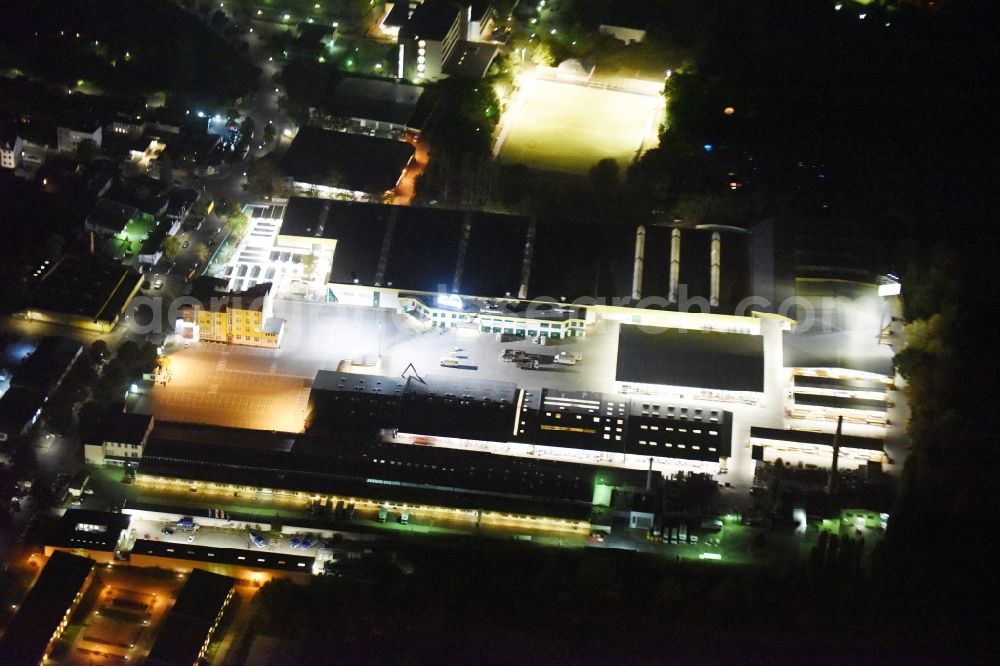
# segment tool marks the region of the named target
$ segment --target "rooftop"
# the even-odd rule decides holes
[[[479,79],[485,75],[499,51],[499,47],[495,45],[481,42],[471,42],[463,40],[458,42],[444,64],[443,71],[450,76],[460,78]]]
[[[280,230],[280,236],[333,239],[337,241],[330,279],[334,282],[350,284],[355,281],[363,285],[392,284],[395,288],[435,292],[443,285],[449,291],[457,274],[459,293],[483,295],[502,295],[508,292],[517,293],[529,219],[520,216],[431,208],[394,206],[379,204],[293,197],[289,201]],[[464,254],[459,251],[464,225],[470,226]],[[384,265],[384,274],[378,275],[379,264]],[[381,261],[383,251],[387,252],[385,262]]]
[[[281,162],[279,171],[297,182],[322,185],[335,181],[337,187],[359,192],[380,193],[393,189],[414,153],[414,148],[410,144],[396,140],[345,133],[307,126],[300,129]]]
[[[199,662],[203,645],[216,624],[217,616],[225,606],[235,586],[235,579],[196,568],[190,573],[173,606],[168,613],[146,659],[147,664],[168,664],[172,666],[180,664],[195,664]]]
[[[17,433],[34,419],[45,403],[46,399],[45,394],[34,389],[18,387],[10,388],[0,396],[0,428],[8,435]]]
[[[750,438],[765,439],[806,444],[827,446],[832,448],[835,435],[832,433],[751,426],[750,433]],[[884,450],[884,441],[879,439],[850,435],[840,434],[840,447],[845,448],[851,448],[878,451]]]
[[[100,198],[86,219],[86,224],[115,235],[125,230],[126,226],[131,219],[139,215],[139,210],[135,207],[115,200],[111,198]]]
[[[260,311],[264,310],[264,302],[270,293],[272,286],[270,282],[260,283],[243,291],[228,290],[228,280],[206,276],[200,276],[193,281],[190,296],[200,302],[201,307],[217,312],[224,312],[230,307],[243,310]],[[189,304],[181,307],[191,307]]]
[[[684,330],[622,324],[620,328],[616,380],[620,382],[677,386],[732,391],[764,392],[764,369],[763,340],[760,336],[697,330]]]
[[[378,442],[167,423],[157,423],[138,470],[144,474],[316,492],[329,492],[349,496],[459,507],[579,517],[588,515],[595,476],[611,472],[604,468],[582,464],[512,458],[473,451],[419,447]],[[634,472],[635,484],[645,484],[645,472]],[[171,429],[170,437],[162,437],[161,430]]]
[[[148,414],[128,413],[118,410],[112,410],[101,423],[96,434],[97,443],[109,442],[138,445],[143,443],[153,421],[153,416]]]
[[[113,552],[123,531],[129,528],[131,517],[125,514],[79,509],[72,509],[65,512],[59,522],[57,536],[51,545],[66,548],[79,548],[97,551]]]
[[[0,642],[0,662],[6,666],[33,665],[40,663],[50,640],[87,580],[95,564],[91,559],[55,550],[48,560],[39,577],[9,624]]]
[[[84,317],[96,321],[113,321],[123,309],[141,282],[141,276],[134,269],[112,262],[91,258],[65,256],[44,275],[33,296],[31,309]]]
[[[12,385],[34,389],[46,394],[50,394],[79,355],[83,347],[79,342],[67,338],[53,337],[46,337],[41,340],[36,348],[14,372],[11,381]]]
[[[451,29],[460,18],[461,10],[457,4],[453,4],[447,0],[426,0],[414,9],[407,22],[400,30],[400,37],[404,38],[434,40],[439,41],[443,40]]]
[[[314,557],[288,555],[281,553],[273,553],[268,551],[210,547],[193,544],[181,544],[149,539],[137,539],[131,551],[132,554],[210,562],[217,564],[299,572],[310,571]]]
[[[401,396],[406,382],[399,379],[377,375],[366,375],[346,372],[319,370],[312,385],[312,390],[325,391],[363,393],[382,395],[394,395]]]
[[[423,91],[423,87],[381,79],[371,79],[353,76],[344,76],[335,88],[333,103],[329,110],[331,115],[348,118],[358,118],[392,123],[406,126],[410,121],[417,103]]]

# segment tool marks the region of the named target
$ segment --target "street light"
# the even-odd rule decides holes
[[[378,359],[381,363],[382,354],[381,353],[381,338],[382,334],[383,322],[379,320],[378,325]]]

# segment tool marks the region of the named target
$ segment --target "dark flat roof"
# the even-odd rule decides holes
[[[389,260],[386,270],[385,281],[397,287],[435,292],[439,290],[439,285],[444,285],[443,291],[450,291],[456,268],[463,222],[460,215],[437,214],[433,209],[416,209],[411,213],[401,213],[407,221],[396,224],[389,253]]]
[[[414,9],[407,22],[400,30],[400,38],[407,38],[433,40],[441,41],[460,17],[460,8],[448,0],[426,0]]]
[[[101,424],[98,435],[101,442],[112,442],[137,445],[142,443],[153,420],[153,416],[149,414],[131,413],[125,413],[121,411],[112,411]]]
[[[500,48],[493,44],[460,40],[456,45],[446,61],[442,69],[444,73],[457,78],[479,79],[485,76]]]
[[[392,123],[407,126],[414,112],[418,100],[423,92],[423,87],[381,79],[372,79],[345,75],[335,87],[333,101],[328,113],[335,116],[366,119]]]
[[[80,548],[108,552],[113,551],[120,535],[130,525],[130,516],[124,514],[82,509],[72,509],[65,512],[60,520],[56,540],[52,545],[68,548]]]
[[[324,184],[332,173],[338,173],[343,179],[343,186],[349,190],[375,193],[384,192],[394,187],[415,151],[410,144],[400,141],[327,130],[316,127],[307,126],[300,129],[281,162],[279,171],[298,182]]]
[[[34,389],[18,387],[14,386],[8,389],[0,398],[0,426],[8,430],[18,432],[33,419],[38,410],[42,408],[46,400],[45,394]]]
[[[92,258],[64,256],[42,279],[35,291],[32,301],[32,308],[61,314],[83,316],[95,321],[112,321],[125,306],[142,279],[141,275],[132,268],[113,262]]]
[[[158,422],[138,468],[144,474],[316,492],[328,492],[366,498],[416,502],[473,509],[531,512],[554,516],[577,515],[591,503],[594,477],[612,472],[602,467],[573,463],[524,459],[472,451],[311,436]],[[646,472],[614,470],[643,486]],[[161,427],[174,431],[171,437],[157,436]]]
[[[399,378],[334,371],[319,370],[313,382],[311,390],[357,393],[365,393],[389,396],[394,395],[401,396],[406,381]]]
[[[471,377],[447,377],[439,375],[427,375],[422,377],[423,382],[410,377],[406,382],[405,395],[430,395],[444,397],[456,397],[485,402],[514,404],[517,396],[517,385],[513,382],[483,379]]]
[[[528,222],[526,217],[485,213],[479,213],[475,215],[468,243],[458,292],[486,296],[502,296],[509,292],[516,297],[518,293]]]
[[[200,302],[202,307],[216,311],[222,312],[231,307],[238,309],[261,311],[265,300],[272,287],[272,282],[262,282],[242,291],[228,289],[228,280],[206,276],[200,276],[193,281],[190,296]]]
[[[389,27],[395,27],[399,28],[406,24],[409,17],[409,4],[408,0],[396,0],[393,4],[392,8],[385,17],[382,24]]]
[[[86,219],[86,224],[99,227],[111,233],[118,233],[124,230],[129,220],[139,215],[140,211],[134,206],[105,197],[98,200]]]
[[[60,379],[72,365],[82,350],[82,346],[79,342],[67,338],[45,337],[40,342],[35,350],[14,372],[11,381],[12,385],[38,390],[46,394],[51,394]]]
[[[228,596],[235,586],[235,579],[195,568],[191,572],[186,583],[166,617],[146,660],[146,664],[164,664],[177,665],[196,664],[204,642],[215,623],[216,617],[227,602]]]
[[[604,297],[627,296],[632,293],[632,271],[634,256],[635,236],[629,227],[612,225],[582,223],[574,220],[539,220],[536,227],[528,291],[528,298],[548,297],[557,299],[564,296],[569,300],[584,296]]]
[[[130,553],[176,559],[183,559],[201,561],[208,563],[297,572],[309,572],[314,558],[310,557],[281,554],[257,549],[214,548],[195,544],[180,544],[153,540],[137,539]]]
[[[696,330],[684,330],[622,324],[620,328],[616,380],[622,382],[667,385],[721,390],[762,392],[764,388],[764,371],[763,338],[759,336]]]
[[[0,642],[0,662],[6,666],[37,665],[41,660],[51,638],[77,594],[82,588],[95,564],[94,560],[56,550],[49,558],[39,577],[9,624]]]
[[[753,438],[770,439],[774,440],[815,445],[833,446],[834,434],[810,431],[760,427],[752,426],[749,434]],[[841,447],[880,451],[884,450],[884,441],[879,439],[842,434],[840,440]]]
[[[529,219],[518,216],[432,208],[414,207],[293,197],[289,202],[280,230],[280,235],[333,239],[337,241],[330,279],[334,283],[375,285],[380,258],[384,248],[388,248],[382,284],[401,289],[437,292],[440,284],[449,292],[456,273],[459,274],[459,293],[502,297],[506,292],[517,293]],[[464,255],[459,250],[465,224],[470,230]]]

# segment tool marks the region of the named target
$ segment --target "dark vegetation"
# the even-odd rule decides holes
[[[259,70],[245,59],[238,48],[199,19],[172,3],[153,0],[107,0],[100,2],[77,0],[58,0],[42,3],[13,0],[4,4],[5,22],[10,29],[0,44],[0,65],[19,69],[28,75],[71,86],[81,79],[112,93],[132,95],[160,91],[192,99],[222,101],[234,99],[256,88]]]

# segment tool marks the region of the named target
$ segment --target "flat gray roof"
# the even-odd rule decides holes
[[[620,328],[616,380],[621,382],[665,385],[733,391],[764,392],[764,369],[763,338],[759,336],[711,331],[674,329],[622,324]]]

